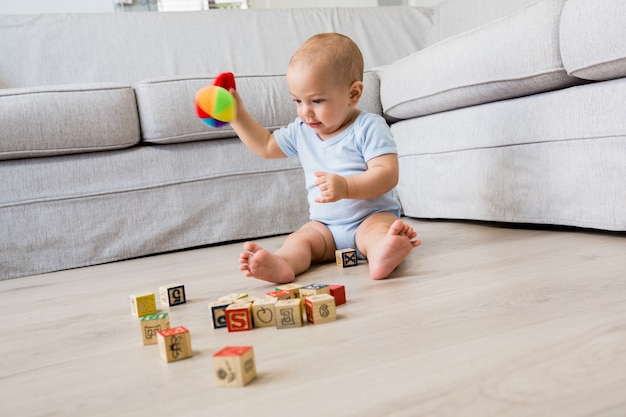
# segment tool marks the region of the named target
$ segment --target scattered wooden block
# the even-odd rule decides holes
[[[227,327],[229,332],[244,331],[253,329],[252,310],[252,303],[232,303],[225,310]]]
[[[311,296],[305,297],[305,307],[308,321],[314,324],[318,324],[325,323],[336,320],[336,311],[335,298],[329,294],[320,294]]]
[[[275,298],[268,297],[264,299],[257,300],[252,304],[253,318],[254,327],[261,327],[276,326],[275,304],[278,300]]]
[[[155,293],[142,293],[144,294],[130,295],[131,313],[136,317],[142,317],[148,315],[157,314],[156,302]]]
[[[186,303],[186,298],[184,285],[177,283],[173,283],[165,285],[159,287],[160,301],[161,305],[165,307],[174,306]]]
[[[336,263],[338,267],[343,268],[357,266],[358,262],[356,250],[352,248],[347,249],[335,250],[336,259]]]
[[[150,345],[158,343],[157,337],[158,331],[170,328],[170,323],[168,313],[164,312],[146,316],[143,316],[140,322],[141,334],[142,332],[143,345]]]
[[[281,290],[277,291],[269,292],[266,295],[269,297],[275,298],[278,300],[284,300],[291,299],[295,298],[292,292]]]
[[[329,285],[330,293],[335,299],[335,305],[337,306],[346,303],[346,298],[345,287],[342,285]]]
[[[323,294],[330,294],[330,289],[329,285],[325,284],[309,284],[309,285],[302,287],[300,290],[301,297],[305,297],[314,295]]]
[[[215,378],[217,386],[238,387],[242,387],[246,385],[256,377],[256,369],[253,346],[231,346],[222,349],[213,355],[213,359],[215,371]]]
[[[274,289],[277,291],[287,291],[291,293],[292,295],[291,299],[292,298],[299,298],[301,297],[300,293],[301,285],[293,283],[289,283],[291,284],[286,284],[278,286]]]
[[[157,332],[158,345],[161,358],[167,362],[171,362],[181,360],[187,358],[192,357],[191,339],[189,331],[182,326],[172,328],[163,330]]]
[[[215,329],[227,327],[226,315],[225,310],[233,302],[227,301],[216,301],[208,303],[208,307],[211,312],[213,324],[213,326]]]
[[[276,327],[280,329],[287,328],[300,327],[303,325],[302,316],[302,299],[298,298],[294,299],[278,300],[275,305]]]
[[[217,300],[223,302],[228,302],[232,303],[236,301],[241,301],[249,297],[247,293],[232,293],[221,297]]]

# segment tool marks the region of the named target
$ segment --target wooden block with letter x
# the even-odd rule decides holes
[[[162,359],[169,363],[187,358],[192,357],[191,338],[190,333],[184,326],[180,326],[176,327],[158,331],[157,335],[159,351]]]
[[[158,331],[170,328],[170,324],[169,317],[167,312],[163,313],[159,313],[142,317],[140,321],[140,326],[144,345],[149,345],[158,343],[157,337]]]
[[[252,346],[230,346],[222,349],[213,355],[213,359],[215,371],[215,379],[218,386],[241,387],[245,386],[256,377],[256,367],[253,348]]]
[[[186,298],[184,285],[177,283],[173,283],[165,285],[159,287],[160,301],[161,305],[165,307],[178,305],[186,303]]]
[[[142,293],[144,294],[132,295],[130,297],[131,309],[131,313],[136,317],[142,317],[148,315],[157,314],[156,302],[155,293]]]
[[[335,254],[336,256],[336,262],[337,266],[341,268],[345,268],[359,265],[358,264],[357,253],[355,249],[350,248],[346,249],[336,250]]]

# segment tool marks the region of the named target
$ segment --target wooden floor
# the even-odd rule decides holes
[[[240,244],[213,247],[0,282],[0,402],[3,416],[470,416],[474,417],[497,416],[626,416],[626,236],[621,234],[513,229],[479,224],[411,221],[423,242],[388,281],[372,281],[367,277],[367,265],[342,270],[331,264],[318,267],[299,277],[298,283],[334,283],[346,286],[348,303],[338,307],[338,321],[292,329],[265,328],[236,333],[212,329],[207,302],[236,291],[261,296],[273,288],[265,283],[242,276],[237,267]],[[185,325],[191,332],[194,358],[168,364],[160,359],[156,346],[142,346],[137,318],[131,317],[128,296],[132,293],[157,290],[159,285],[175,281],[185,284],[189,303],[170,309],[172,325]],[[214,383],[212,354],[227,345],[253,345],[256,355],[258,378],[245,388],[219,388]],[[260,240],[269,249],[277,248],[283,237]]]

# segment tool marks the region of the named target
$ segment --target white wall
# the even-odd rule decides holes
[[[45,13],[81,13],[104,12],[114,12],[113,0],[0,0],[0,14],[22,14]]]

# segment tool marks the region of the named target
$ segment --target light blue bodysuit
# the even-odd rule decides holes
[[[367,160],[386,154],[397,154],[397,149],[390,130],[385,120],[379,115],[361,112],[353,123],[345,130],[329,140],[321,140],[313,130],[298,118],[287,126],[274,132],[276,142],[287,157],[298,157],[304,169],[310,209],[310,218],[326,225],[331,232],[335,241],[336,249],[356,248],[355,238],[356,230],[365,218],[378,212],[390,212],[400,217],[400,204],[395,188],[379,197],[365,200],[355,199],[344,199],[331,203],[316,203],[315,199],[321,196],[321,192],[315,185],[315,172],[326,172],[341,175],[345,177],[359,174],[367,170]]]

